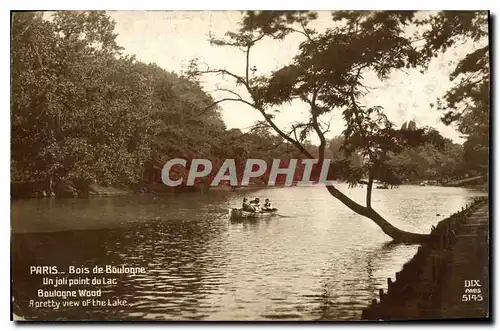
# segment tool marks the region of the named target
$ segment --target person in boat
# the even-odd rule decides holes
[[[250,205],[254,208],[255,211],[260,211],[261,207],[260,206],[260,199],[258,197],[254,198],[254,199],[250,201]]]
[[[256,211],[254,207],[251,203],[249,203],[247,198],[244,198],[243,200],[242,209],[243,211],[250,212],[254,212]]]
[[[263,208],[265,209],[269,209],[273,207],[272,206],[270,200],[267,198],[266,197]]]
[[[262,211],[267,211],[269,212],[278,210],[275,208],[273,208],[272,203],[271,205],[270,199],[266,198],[264,204],[263,209],[262,207]]]
[[[251,200],[250,201],[251,204],[259,204],[260,202],[259,198],[257,197]]]

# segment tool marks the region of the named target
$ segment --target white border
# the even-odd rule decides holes
[[[3,294],[0,301],[2,316],[0,324],[3,330],[17,327],[13,322],[9,322],[10,314],[10,203],[10,49],[6,46],[10,44],[10,10],[22,10],[45,9],[49,10],[64,9],[152,10],[199,10],[203,9],[218,10],[277,9],[302,9],[321,10],[344,9],[410,9],[429,10],[446,9],[455,10],[490,9],[494,15],[500,12],[498,8],[500,1],[496,0],[466,1],[449,1],[421,0],[417,2],[395,1],[321,1],[315,0],[301,1],[271,2],[267,0],[254,0],[250,2],[222,1],[162,1],[143,0],[139,1],[113,1],[89,0],[81,2],[72,2],[56,0],[32,1],[23,0],[10,3],[2,2],[2,23],[1,45],[5,45],[1,53],[2,59],[1,75],[3,84],[2,103],[4,107],[0,119],[1,168],[0,199],[1,209],[5,215],[2,219],[2,264],[2,270],[0,282]],[[328,325],[322,327],[346,329],[379,328],[395,327],[402,328],[423,327],[427,330],[447,328],[476,327],[468,324],[442,325],[406,325],[382,324]],[[124,328],[138,330],[154,326],[150,324],[121,324],[107,325],[90,324],[85,326],[100,330],[106,328]],[[298,327],[302,329],[308,329],[316,326],[309,324],[296,325],[257,324],[249,328],[263,330],[278,328]],[[160,324],[155,327],[174,329],[195,329],[197,325],[168,325]],[[203,324],[198,327],[207,328],[249,327],[248,325]],[[495,127],[500,129],[500,114],[496,111],[499,102],[495,102]],[[493,44],[498,46],[498,21],[496,21]],[[57,325],[58,329],[65,330],[70,329],[74,324]],[[492,141],[495,146],[499,146],[498,134],[494,133]],[[56,326],[52,324],[42,325],[38,324],[37,327],[51,329]],[[494,84],[493,96],[498,95],[498,84]],[[492,237],[497,238],[499,225],[497,224]],[[498,55],[495,51],[493,62],[497,63]],[[498,309],[494,309],[493,316],[498,317]],[[498,298],[496,290],[492,298]],[[495,178],[495,184],[499,184],[499,179]],[[498,283],[493,287],[498,290]],[[496,250],[491,256],[496,256]],[[498,303],[493,306],[498,308]]]

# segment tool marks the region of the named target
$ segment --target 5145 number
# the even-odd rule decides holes
[[[483,300],[483,298],[482,294],[464,294],[463,293],[461,302],[477,301],[479,302]]]

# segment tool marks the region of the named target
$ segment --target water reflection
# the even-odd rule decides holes
[[[415,245],[395,245],[370,221],[357,215],[330,197],[322,187],[268,189],[249,194],[271,198],[283,216],[254,222],[232,223],[227,218],[227,208],[239,205],[241,198],[249,193],[220,193],[171,197],[136,196],[86,200],[26,200],[13,202],[12,242],[15,313],[34,319],[76,319],[187,320],[196,319],[219,320],[254,320],[277,319],[322,320],[359,319],[361,310],[386,283],[417,250]],[[35,297],[42,277],[28,274],[29,265],[56,265],[63,270],[69,265],[107,265],[145,266],[147,274],[120,275],[118,285],[103,286],[103,297],[125,299],[131,304],[127,307],[61,308],[57,312],[50,308],[36,309],[28,307],[29,299]],[[404,187],[397,190],[375,191],[378,201],[375,207],[390,220],[408,230],[427,232],[431,225],[460,208],[476,193],[459,189]],[[355,199],[362,199],[365,191],[353,189],[348,193]],[[413,199],[406,199],[407,194],[413,194]]]

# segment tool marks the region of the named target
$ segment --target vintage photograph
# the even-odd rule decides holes
[[[490,165],[490,13],[486,11],[392,11],[388,10],[256,11],[12,11],[10,24],[11,122],[11,321],[413,321],[463,319],[490,320]]]

